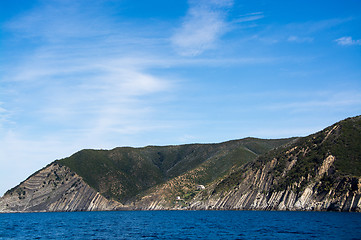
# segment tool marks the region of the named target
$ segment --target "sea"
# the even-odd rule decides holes
[[[116,211],[112,212],[66,212],[44,213],[12,213],[0,214],[0,239],[328,239],[361,239],[361,213],[323,212],[298,212],[276,211]]]

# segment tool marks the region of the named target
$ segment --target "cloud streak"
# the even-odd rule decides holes
[[[1,148],[1,159],[5,160],[4,156],[10,156],[20,162],[25,160],[23,155],[38,155],[35,151],[44,151],[44,147],[56,151],[39,157],[40,166],[57,157],[65,155],[82,148],[108,148],[124,144],[132,144],[131,137],[126,142],[124,137],[135,133],[151,131],[162,126],[154,121],[157,111],[156,106],[161,105],[164,98],[174,90],[174,86],[172,77],[159,76],[150,71],[151,61],[154,57],[152,39],[138,37],[127,27],[116,24],[97,11],[98,5],[83,9],[83,5],[70,1],[52,1],[19,16],[6,24],[7,30],[15,34],[19,44],[34,42],[30,49],[23,49],[13,62],[4,68],[0,81],[2,90],[4,85],[11,86],[12,91],[3,91],[0,97],[0,101],[4,102],[0,107],[0,142],[4,143]],[[148,59],[148,63],[128,61],[135,58]],[[16,145],[22,154],[12,154]],[[142,58],[136,55],[142,51]],[[48,142],[46,146],[42,145],[42,141]],[[31,145],[33,150],[26,147]],[[121,32],[118,28],[125,28]],[[79,41],[84,38],[88,41]]]
[[[283,24],[272,24],[268,25],[268,27],[249,38],[250,41],[258,40],[263,43],[268,44],[274,44],[286,42],[293,43],[314,43],[320,33],[321,32],[332,29],[346,23],[351,21],[353,18],[333,18],[329,19],[314,21],[298,22],[294,22],[282,25]],[[260,13],[254,16],[264,16]]]
[[[312,100],[309,100],[308,97],[310,93],[304,94],[299,101],[291,99],[287,104],[285,100],[280,104],[276,103],[272,103],[263,107],[267,110],[274,111],[285,110],[293,112],[307,112],[309,113],[314,112],[318,112],[324,109],[332,108],[345,110],[349,108],[357,108],[361,103],[361,94],[357,92],[347,91],[349,92],[333,92],[321,93],[313,92],[312,95],[314,96]]]
[[[300,37],[292,35],[293,36],[289,36],[287,40],[287,41],[291,42],[300,43],[311,43],[313,40],[313,38],[309,37]]]
[[[122,45],[123,40],[112,27],[106,25],[97,32],[93,28],[91,33],[95,40],[79,44],[78,39],[82,37],[79,27],[85,25],[86,18],[62,22],[62,30],[52,30],[55,19],[48,22],[41,22],[42,26],[36,26],[39,22],[36,16],[41,15],[40,19],[52,14],[54,9],[43,8],[11,22],[7,25],[18,37],[19,41],[33,41],[38,42],[29,50],[25,49],[16,58],[16,64],[9,64],[3,72],[0,81],[0,90],[6,85],[11,87],[12,91],[2,91],[0,101],[4,102],[0,107],[0,161],[4,169],[11,172],[20,171],[16,178],[9,176],[7,185],[0,189],[0,193],[17,184],[27,176],[56,158],[65,157],[83,148],[110,148],[121,145],[132,144],[132,134],[150,131],[163,127],[154,123],[154,116],[158,113],[154,106],[162,103],[160,98],[173,91],[172,79],[159,76],[149,71],[150,65],[127,61],[132,55],[128,44]],[[153,56],[145,49],[143,57],[149,59]],[[110,33],[104,36],[104,27]],[[0,171],[3,178],[7,173]],[[26,30],[33,29],[33,33]],[[37,160],[30,157],[37,156]],[[48,16],[56,18],[60,16]]]
[[[43,1],[42,5],[23,15],[5,24],[6,28],[12,31],[22,38],[33,39],[50,42],[64,42],[64,40],[73,39],[73,40],[80,39],[103,36],[107,35],[111,29],[109,29],[107,20],[104,15],[101,14],[101,11],[96,11],[97,8],[102,8],[101,4],[95,2],[91,5],[83,4],[87,2],[82,0],[76,2],[72,1],[56,1]]]
[[[178,54],[184,56],[196,56],[201,54],[205,51],[213,48],[218,40],[228,31],[229,24],[226,20],[227,13],[227,9],[233,5],[233,1],[210,1],[203,0],[199,1],[189,1],[190,6],[186,15],[183,20],[181,25],[170,39]]]
[[[264,18],[263,12],[257,12],[253,13],[249,13],[241,16],[237,19],[232,22],[236,23],[240,23],[254,21]]]
[[[342,46],[346,46],[361,45],[361,39],[355,40],[351,38],[353,37],[348,36],[346,37],[342,37],[335,40],[335,42],[338,42],[336,43]]]
[[[153,5],[130,1],[40,0],[21,7],[9,2],[9,15],[1,17],[0,76],[0,161],[3,167],[0,173],[7,185],[0,192],[16,184],[36,170],[57,158],[65,157],[83,148],[111,148],[119,146],[136,146],[174,144],[193,142],[211,142],[249,136],[257,125],[276,131],[267,137],[275,137],[284,128],[288,130],[281,134],[288,137],[292,129],[302,129],[312,114],[330,120],[330,115],[345,117],[360,111],[359,72],[352,64],[359,62],[359,56],[346,51],[339,55],[334,45],[355,46],[361,41],[346,36],[341,38],[340,32],[350,32],[351,36],[357,24],[348,18],[341,19],[329,14],[313,17],[302,13],[310,10],[306,7],[291,19],[282,19],[297,8],[274,9],[278,4],[262,4],[229,0],[188,0],[188,6],[184,6],[184,1],[169,1],[166,8],[159,2]],[[20,167],[21,174],[10,184],[5,176],[9,172],[13,173]],[[315,93],[319,87],[330,93],[325,95]],[[297,124],[288,122],[293,117],[300,120]],[[296,96],[298,91],[305,91],[308,95]],[[290,95],[280,96],[280,88]],[[280,10],[286,12],[275,18]],[[261,131],[258,137],[266,137]],[[310,12],[317,13],[321,8]]]

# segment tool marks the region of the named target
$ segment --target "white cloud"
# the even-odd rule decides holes
[[[297,112],[320,112],[321,110],[331,108],[335,110],[338,109],[345,111],[348,109],[353,109],[361,104],[361,94],[357,92],[347,91],[343,92],[320,92],[304,93],[300,93],[299,100],[294,99],[297,94],[293,93],[294,96],[292,100],[284,101],[281,103],[275,103],[271,100],[269,104],[265,104],[263,109],[273,111],[288,111],[296,113]],[[311,94],[312,98],[309,98]]]
[[[355,40],[351,38],[353,37],[348,36],[346,37],[342,37],[335,40],[338,44],[344,46],[361,45],[361,39]]]
[[[226,20],[227,8],[232,6],[233,1],[215,1],[217,0],[209,1],[204,0],[200,1],[189,1],[190,6],[181,26],[171,38],[171,43],[175,46],[176,50],[180,55],[187,56],[195,56],[199,55],[205,51],[214,47],[219,38],[228,30],[228,24]]]
[[[242,15],[237,19],[232,22],[238,23],[247,22],[258,20],[264,18],[263,12],[257,12],[253,13],[249,13],[244,15]]]
[[[0,116],[7,112],[7,110],[5,108],[1,107],[1,105],[4,105],[2,104],[4,103],[0,102]]]
[[[309,37],[301,37],[293,35],[291,36],[289,36],[287,40],[287,41],[291,42],[302,43],[309,43],[313,41],[313,38]]]
[[[0,136],[2,132],[5,129],[8,124],[11,124],[10,117],[11,117],[11,113],[4,107],[2,107],[3,103],[1,101],[0,104]]]
[[[0,193],[13,186],[38,169],[59,157],[65,157],[83,148],[109,148],[122,145],[138,145],[147,142],[138,139],[135,134],[170,127],[156,122],[158,110],[156,108],[174,89],[172,78],[158,75],[149,70],[157,64],[162,65],[165,61],[152,63],[154,59],[161,59],[153,49],[153,40],[133,35],[133,29],[111,23],[111,19],[107,19],[91,4],[93,8],[81,7],[75,1],[44,1],[43,5],[19,16],[6,24],[8,30],[15,34],[17,42],[22,47],[22,41],[29,44],[27,49],[19,49],[18,54],[10,57],[6,67],[2,66],[0,82],[0,102],[5,103],[0,105],[0,162],[2,166],[0,174],[3,183],[0,189]],[[13,175],[12,179],[6,177],[5,170]],[[8,179],[5,185],[4,179]]]
[[[264,30],[257,33],[248,39],[251,41],[258,40],[266,44],[274,44],[286,41],[296,43],[310,43],[314,41],[316,35],[323,31],[334,28],[351,20],[351,18],[335,18],[331,19],[327,19],[318,21],[296,22],[291,23],[284,25],[273,24],[269,24],[267,28],[263,28]],[[298,35],[302,34],[303,36]]]
[[[71,58],[66,61],[50,60],[54,56],[61,55],[61,51],[47,52],[52,56],[46,57],[46,63],[38,59],[37,55],[27,57],[32,61],[25,60],[26,64],[20,64],[9,78],[16,80],[18,95],[22,96],[18,101],[23,109],[27,109],[27,114],[34,114],[38,123],[42,121],[54,124],[59,124],[74,128],[79,124],[83,128],[96,128],[100,119],[106,116],[110,119],[107,127],[103,124],[103,128],[112,129],[116,127],[125,128],[123,119],[129,119],[129,124],[134,126],[134,120],[138,118],[144,119],[149,113],[149,108],[156,100],[158,94],[165,94],[173,89],[172,79],[165,79],[149,73],[145,69],[134,64],[128,64],[120,58],[108,58],[104,56],[100,59],[95,59]],[[141,100],[144,96],[147,100]],[[35,84],[36,88],[32,89]]]
[[[333,28],[351,20],[351,18],[333,18],[331,19],[327,19],[318,21],[298,22],[291,23],[286,25],[284,29],[280,29],[281,31],[285,31],[289,32],[291,31],[295,33],[301,33],[309,35],[310,34],[317,33],[317,32]]]
[[[87,2],[81,0],[79,1],[44,1],[41,5],[29,12],[7,23],[5,26],[9,29],[17,33],[19,37],[28,38],[35,38],[46,41],[56,42],[60,42],[66,39],[76,39],[96,37],[101,34],[104,35],[108,34],[111,29],[109,29],[106,20],[100,11],[94,10],[102,7],[101,4],[95,2],[91,4],[87,4]]]

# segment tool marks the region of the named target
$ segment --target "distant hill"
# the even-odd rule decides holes
[[[134,209],[146,210],[161,209],[248,209],[271,210],[314,210],[361,211],[361,116],[341,121],[319,132],[306,137],[282,139],[266,139],[248,138],[215,144],[193,144],[173,146],[150,146],[141,148],[121,147],[110,150],[82,150],[67,158],[55,161],[32,175],[22,183],[7,192],[0,200],[0,212],[63,211],[119,210]]]

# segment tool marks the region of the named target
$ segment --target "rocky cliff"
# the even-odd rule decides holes
[[[65,211],[124,210],[150,210],[181,209],[204,210],[208,209],[221,210],[233,209],[240,210],[291,210],[314,211],[361,211],[361,115],[337,123],[319,132],[306,137],[275,140],[266,140],[250,138],[215,144],[196,144],[176,146],[133,148],[117,148],[110,151],[83,150],[66,159],[56,161],[31,176],[19,185],[7,192],[0,200],[0,212]]]
[[[302,211],[361,211],[361,177],[339,176],[334,179],[327,172],[332,171],[334,156],[329,155],[318,169],[316,177],[306,176],[308,177],[292,183],[283,189],[275,189],[278,180],[272,173],[277,165],[277,160],[276,158],[259,168],[254,169],[251,167],[236,172],[202,190],[193,185],[188,184],[184,177],[178,177],[158,187],[152,192],[144,196],[138,201],[129,206],[131,209],[144,210],[180,209],[197,210],[279,210]],[[228,183],[229,179],[237,177],[238,183],[227,187],[224,186],[224,182]],[[294,163],[290,163],[282,174],[286,175]],[[177,191],[179,182],[182,186],[186,186],[181,191]],[[304,187],[300,188],[303,181],[308,181]],[[181,196],[192,196],[187,198]]]
[[[70,170],[69,168],[53,163],[29,177],[29,178],[16,187],[8,191],[0,200],[0,212],[35,212],[58,211],[86,211],[109,210],[114,210],[122,206],[120,203],[114,201],[108,200],[86,184],[80,176]]]
[[[277,179],[271,173],[274,169],[277,163],[277,159],[267,163],[261,169],[249,169],[240,176],[242,181],[231,189],[226,191],[217,191],[218,185],[199,195],[189,203],[188,209],[213,209],[224,210],[228,209],[245,210],[286,210],[325,211],[329,210],[336,211],[361,211],[361,178],[357,177],[341,177],[331,183],[327,182],[330,176],[322,171],[329,171],[335,158],[330,154],[323,162],[320,168],[317,169],[317,175],[314,177],[310,177],[291,183],[283,189],[279,189],[275,190],[275,184],[277,184]],[[292,167],[290,162],[283,174],[286,174]],[[302,188],[299,187],[305,179],[308,183]]]
[[[197,191],[194,187],[185,189],[185,193],[181,191],[177,191],[178,199],[173,196],[173,202],[166,198],[167,192],[176,189],[175,184],[185,176],[181,177],[161,186],[150,194],[146,195],[135,204],[136,209],[192,209],[197,210],[204,209],[225,210],[229,209],[242,210],[277,210],[328,211],[361,211],[361,121],[361,116],[342,121],[322,131],[307,137],[298,139],[294,142],[285,146],[275,149],[261,156],[255,161],[234,169],[231,173],[207,186],[205,190]],[[181,197],[193,194],[192,199]]]

